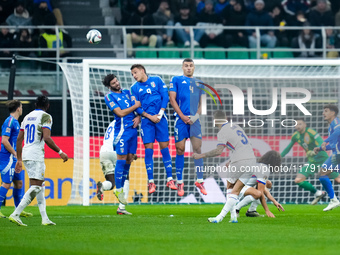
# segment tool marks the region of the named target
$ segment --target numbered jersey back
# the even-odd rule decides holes
[[[115,122],[117,121],[113,120],[109,125],[106,131],[103,141],[103,145],[101,146],[100,153],[103,152],[113,152],[113,148],[114,132]]]
[[[35,110],[26,115],[21,125],[20,130],[24,131],[24,138],[23,157],[22,155],[23,160],[44,161],[44,147],[45,143],[43,139],[43,128],[47,128],[51,130],[52,124],[52,116],[42,110]]]
[[[219,144],[226,146],[231,152],[230,159],[233,163],[234,162],[247,159],[251,159],[255,158],[254,152],[252,146],[248,137],[240,126],[234,124],[226,123],[222,127],[217,136]]]

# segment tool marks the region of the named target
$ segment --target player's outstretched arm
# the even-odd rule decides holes
[[[3,144],[7,151],[14,155],[14,157],[17,157],[17,154],[13,147],[11,145],[9,141],[9,138],[11,137],[4,135],[2,137],[1,143]]]
[[[194,159],[199,159],[203,158],[212,157],[220,156],[222,153],[225,147],[225,146],[222,145],[218,145],[217,148],[208,152],[201,154],[194,153],[192,156]]]
[[[261,195],[260,200],[263,207],[265,211],[267,216],[273,218],[275,218],[274,214],[270,211],[266,202],[265,195],[264,197],[265,184],[258,182],[258,189],[261,193]]]
[[[22,145],[24,138],[24,131],[20,130],[17,138],[16,149],[17,149],[16,153],[17,157],[17,162],[15,167],[15,171],[16,173],[20,173],[22,170]]]
[[[283,157],[287,154],[289,153],[289,152],[292,148],[295,143],[295,141],[291,140],[291,141],[287,147],[281,152],[281,157]]]
[[[55,143],[51,137],[51,130],[47,128],[43,128],[43,138],[48,147],[52,149],[53,150],[58,153],[63,160],[63,162],[65,162],[69,159],[68,158],[67,154],[62,151]]]
[[[177,93],[173,91],[170,91],[170,104],[171,104],[175,111],[185,124],[189,124],[190,120],[189,116],[185,116],[181,110],[178,104],[177,103],[176,99],[177,95]]]
[[[265,196],[277,207],[279,211],[285,211],[281,204],[277,202],[273,196],[271,194],[269,190],[265,188],[264,193]]]

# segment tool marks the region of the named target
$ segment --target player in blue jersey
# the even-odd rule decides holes
[[[167,106],[169,99],[167,86],[159,76],[148,76],[144,66],[139,64],[134,64],[130,69],[133,76],[136,81],[131,88],[132,95],[139,101],[141,102],[142,107],[137,109],[137,113],[142,116],[141,132],[143,141],[145,148],[145,163],[149,181],[148,188],[150,194],[156,191],[156,186],[154,182],[153,169],[153,145],[156,139],[159,144],[167,176],[167,187],[176,190],[178,190],[172,177],[172,163],[170,153],[168,148],[169,142],[168,120],[166,115],[164,112]]]
[[[0,218],[6,218],[1,212],[1,206],[11,185],[12,181],[14,183],[14,187],[13,192],[14,203],[17,208],[23,196],[23,188],[22,190],[24,176],[24,172],[18,173],[14,173],[15,165],[17,161],[16,146],[17,138],[19,133],[20,127],[18,119],[22,114],[22,105],[20,101],[16,100],[12,100],[7,103],[7,107],[10,113],[10,115],[5,121],[2,126],[2,135],[0,157],[0,167],[2,184],[0,188]],[[23,211],[20,216],[25,217],[29,217],[33,215]]]
[[[114,175],[116,189],[114,192],[120,203],[127,204],[123,188],[124,183],[129,173],[130,167],[137,149],[137,127],[140,121],[140,116],[135,117],[134,111],[141,106],[140,101],[133,101],[129,90],[123,90],[117,78],[114,74],[110,74],[105,76],[102,82],[104,86],[110,89],[110,93],[105,96],[105,100],[106,104],[113,113],[115,120],[113,143],[113,149],[117,154],[117,160]],[[113,183],[113,179],[109,181]]]
[[[340,206],[340,203],[336,196],[335,196],[333,187],[331,182],[328,176],[334,171],[339,171],[340,163],[340,120],[337,116],[339,111],[337,106],[329,104],[324,106],[323,115],[325,120],[330,124],[328,130],[328,137],[320,147],[314,148],[314,152],[317,153],[322,150],[325,151],[332,150],[332,155],[322,164],[321,175],[319,179],[328,194],[330,198],[330,204],[322,211],[328,211]]]
[[[202,82],[194,78],[193,76],[195,68],[194,63],[192,59],[187,58],[183,60],[182,67],[183,75],[179,76],[175,76],[171,79],[170,86],[170,102],[175,111],[174,115],[175,117],[175,126],[174,131],[176,151],[176,168],[178,193],[179,197],[184,195],[183,171],[184,163],[185,143],[188,138],[190,138],[194,153],[200,154],[201,152],[202,141],[201,126],[199,118],[201,111],[201,95],[204,94]],[[194,162],[197,175],[197,180],[195,184],[199,189],[202,194],[207,195],[207,192],[204,187],[203,176],[203,159],[195,159]]]

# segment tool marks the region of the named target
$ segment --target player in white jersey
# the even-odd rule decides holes
[[[109,125],[106,131],[100,151],[100,163],[103,173],[105,177],[106,181],[102,182],[98,181],[97,184],[97,197],[101,202],[104,196],[103,192],[108,190],[112,190],[115,185],[114,173],[117,159],[117,155],[113,148],[114,133],[115,121],[112,121]],[[123,184],[123,190],[125,195],[125,199],[127,200],[129,191],[129,175],[124,176],[125,180]],[[129,215],[133,215],[125,209],[125,205],[119,202],[119,206],[117,210],[117,214],[124,215],[122,214]]]
[[[53,150],[58,153],[65,163],[68,159],[68,156],[56,145],[51,137],[52,117],[46,112],[49,107],[49,99],[45,96],[40,96],[36,99],[35,110],[26,115],[21,125],[17,141],[17,162],[15,168],[16,173],[22,171],[22,163],[24,163],[30,182],[30,187],[17,207],[14,212],[10,215],[9,220],[14,223],[20,226],[28,226],[20,221],[20,214],[31,202],[36,196],[38,205],[42,220],[42,225],[55,225],[55,222],[50,221],[46,213],[46,207],[44,183],[45,168],[44,157],[44,147],[45,143]],[[24,146],[22,149],[22,143],[24,140]]]
[[[228,175],[228,184],[227,201],[220,214],[216,217],[207,219],[210,223],[216,223],[221,222],[228,212],[232,210],[235,205],[238,201],[238,197],[242,189],[252,176],[255,171],[258,182],[258,189],[260,196],[262,205],[266,207],[266,202],[263,196],[263,191],[266,183],[262,181],[268,173],[268,168],[264,167],[259,167],[256,163],[256,159],[249,139],[241,127],[237,125],[233,125],[226,120],[226,114],[222,111],[216,111],[214,115],[214,124],[218,126],[220,130],[217,135],[219,142],[216,149],[202,154],[193,154],[193,158],[197,159],[209,157],[215,157],[221,155],[226,146],[231,152],[230,159],[231,163],[227,170],[226,174]],[[237,223],[237,218],[236,213],[232,215],[231,222]],[[269,210],[265,210],[268,217],[275,217]]]

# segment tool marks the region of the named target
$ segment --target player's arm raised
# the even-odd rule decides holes
[[[288,146],[281,152],[281,157],[283,157],[287,154],[289,153],[289,152],[292,148],[295,143],[296,142],[292,140],[294,139],[292,139]]]
[[[15,167],[15,171],[16,173],[20,173],[22,169],[22,145],[24,138],[24,131],[22,130],[20,130],[17,138],[16,149],[17,149],[16,154],[17,158],[17,162]]]
[[[1,143],[3,144],[7,151],[14,155],[16,158],[17,156],[17,154],[13,147],[11,145],[9,141],[9,138],[11,137],[4,135],[2,137]]]
[[[198,159],[212,157],[220,156],[222,153],[225,147],[224,145],[219,144],[216,148],[216,149],[210,151],[202,154],[200,154],[195,153],[191,156],[195,159]]]
[[[51,137],[51,130],[48,128],[44,128],[42,129],[43,133],[43,138],[48,147],[52,149],[53,150],[58,153],[63,160],[63,162],[65,162],[69,159],[68,158],[67,154],[62,151],[55,143]]]

